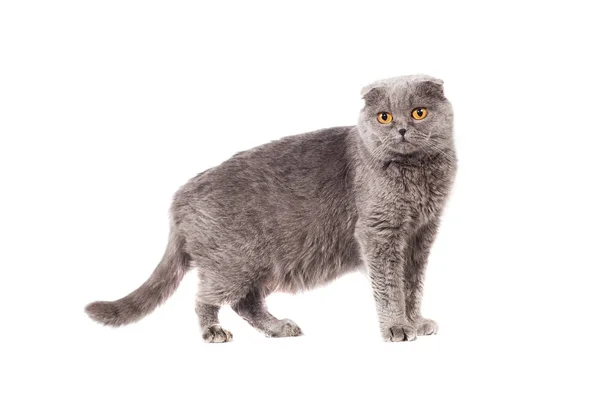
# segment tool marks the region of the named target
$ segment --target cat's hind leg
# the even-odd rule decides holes
[[[196,306],[196,312],[198,316],[202,333],[203,341],[210,343],[221,343],[230,341],[234,338],[231,333],[220,326],[218,318],[218,313],[221,306],[217,306],[197,301]]]
[[[251,291],[242,299],[232,305],[233,310],[244,319],[252,326],[262,332],[268,337],[290,337],[303,335],[299,325],[288,319],[279,320],[269,313],[265,304],[263,295],[262,297],[258,291]]]

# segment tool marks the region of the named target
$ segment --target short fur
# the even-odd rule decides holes
[[[362,94],[365,101],[357,126],[331,128],[281,139],[238,154],[223,163],[196,176],[176,193],[171,210],[172,223],[170,241],[163,259],[146,283],[128,296],[113,302],[94,302],[85,309],[93,319],[108,325],[118,326],[139,320],[170,296],[188,270],[194,269],[200,274],[196,308],[204,338],[207,342],[224,342],[232,339],[232,334],[219,326],[218,311],[226,303],[253,326],[271,337],[301,335],[301,329],[291,320],[276,318],[267,311],[264,299],[275,291],[295,292],[307,290],[365,266],[372,285],[383,338],[388,341],[402,341],[437,332],[437,323],[422,317],[420,307],[426,261],[439,224],[439,219],[455,175],[456,161],[452,135],[453,113],[440,80],[424,75],[412,75],[376,82],[364,88]],[[430,114],[419,122],[410,116],[415,107],[426,107]],[[392,124],[382,124],[376,120],[379,111],[393,114]]]

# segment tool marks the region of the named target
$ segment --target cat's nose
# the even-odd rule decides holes
[[[407,130],[403,128],[398,130],[400,131],[399,132],[402,137],[404,137],[404,134],[405,136]]]

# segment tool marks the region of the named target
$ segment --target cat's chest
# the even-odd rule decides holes
[[[399,224],[404,222],[422,224],[439,216],[449,193],[453,179],[453,165],[444,165],[414,166],[407,167],[403,166],[391,166],[386,175],[382,176],[371,185],[370,203],[368,208],[375,214],[386,220]]]

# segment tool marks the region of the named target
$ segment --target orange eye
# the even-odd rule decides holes
[[[420,120],[424,119],[427,115],[428,114],[427,109],[423,107],[418,107],[420,108],[416,108],[411,112],[411,116],[416,120]]]
[[[391,114],[386,112],[380,112],[377,116],[379,123],[384,124],[388,124],[392,122],[393,118]]]

